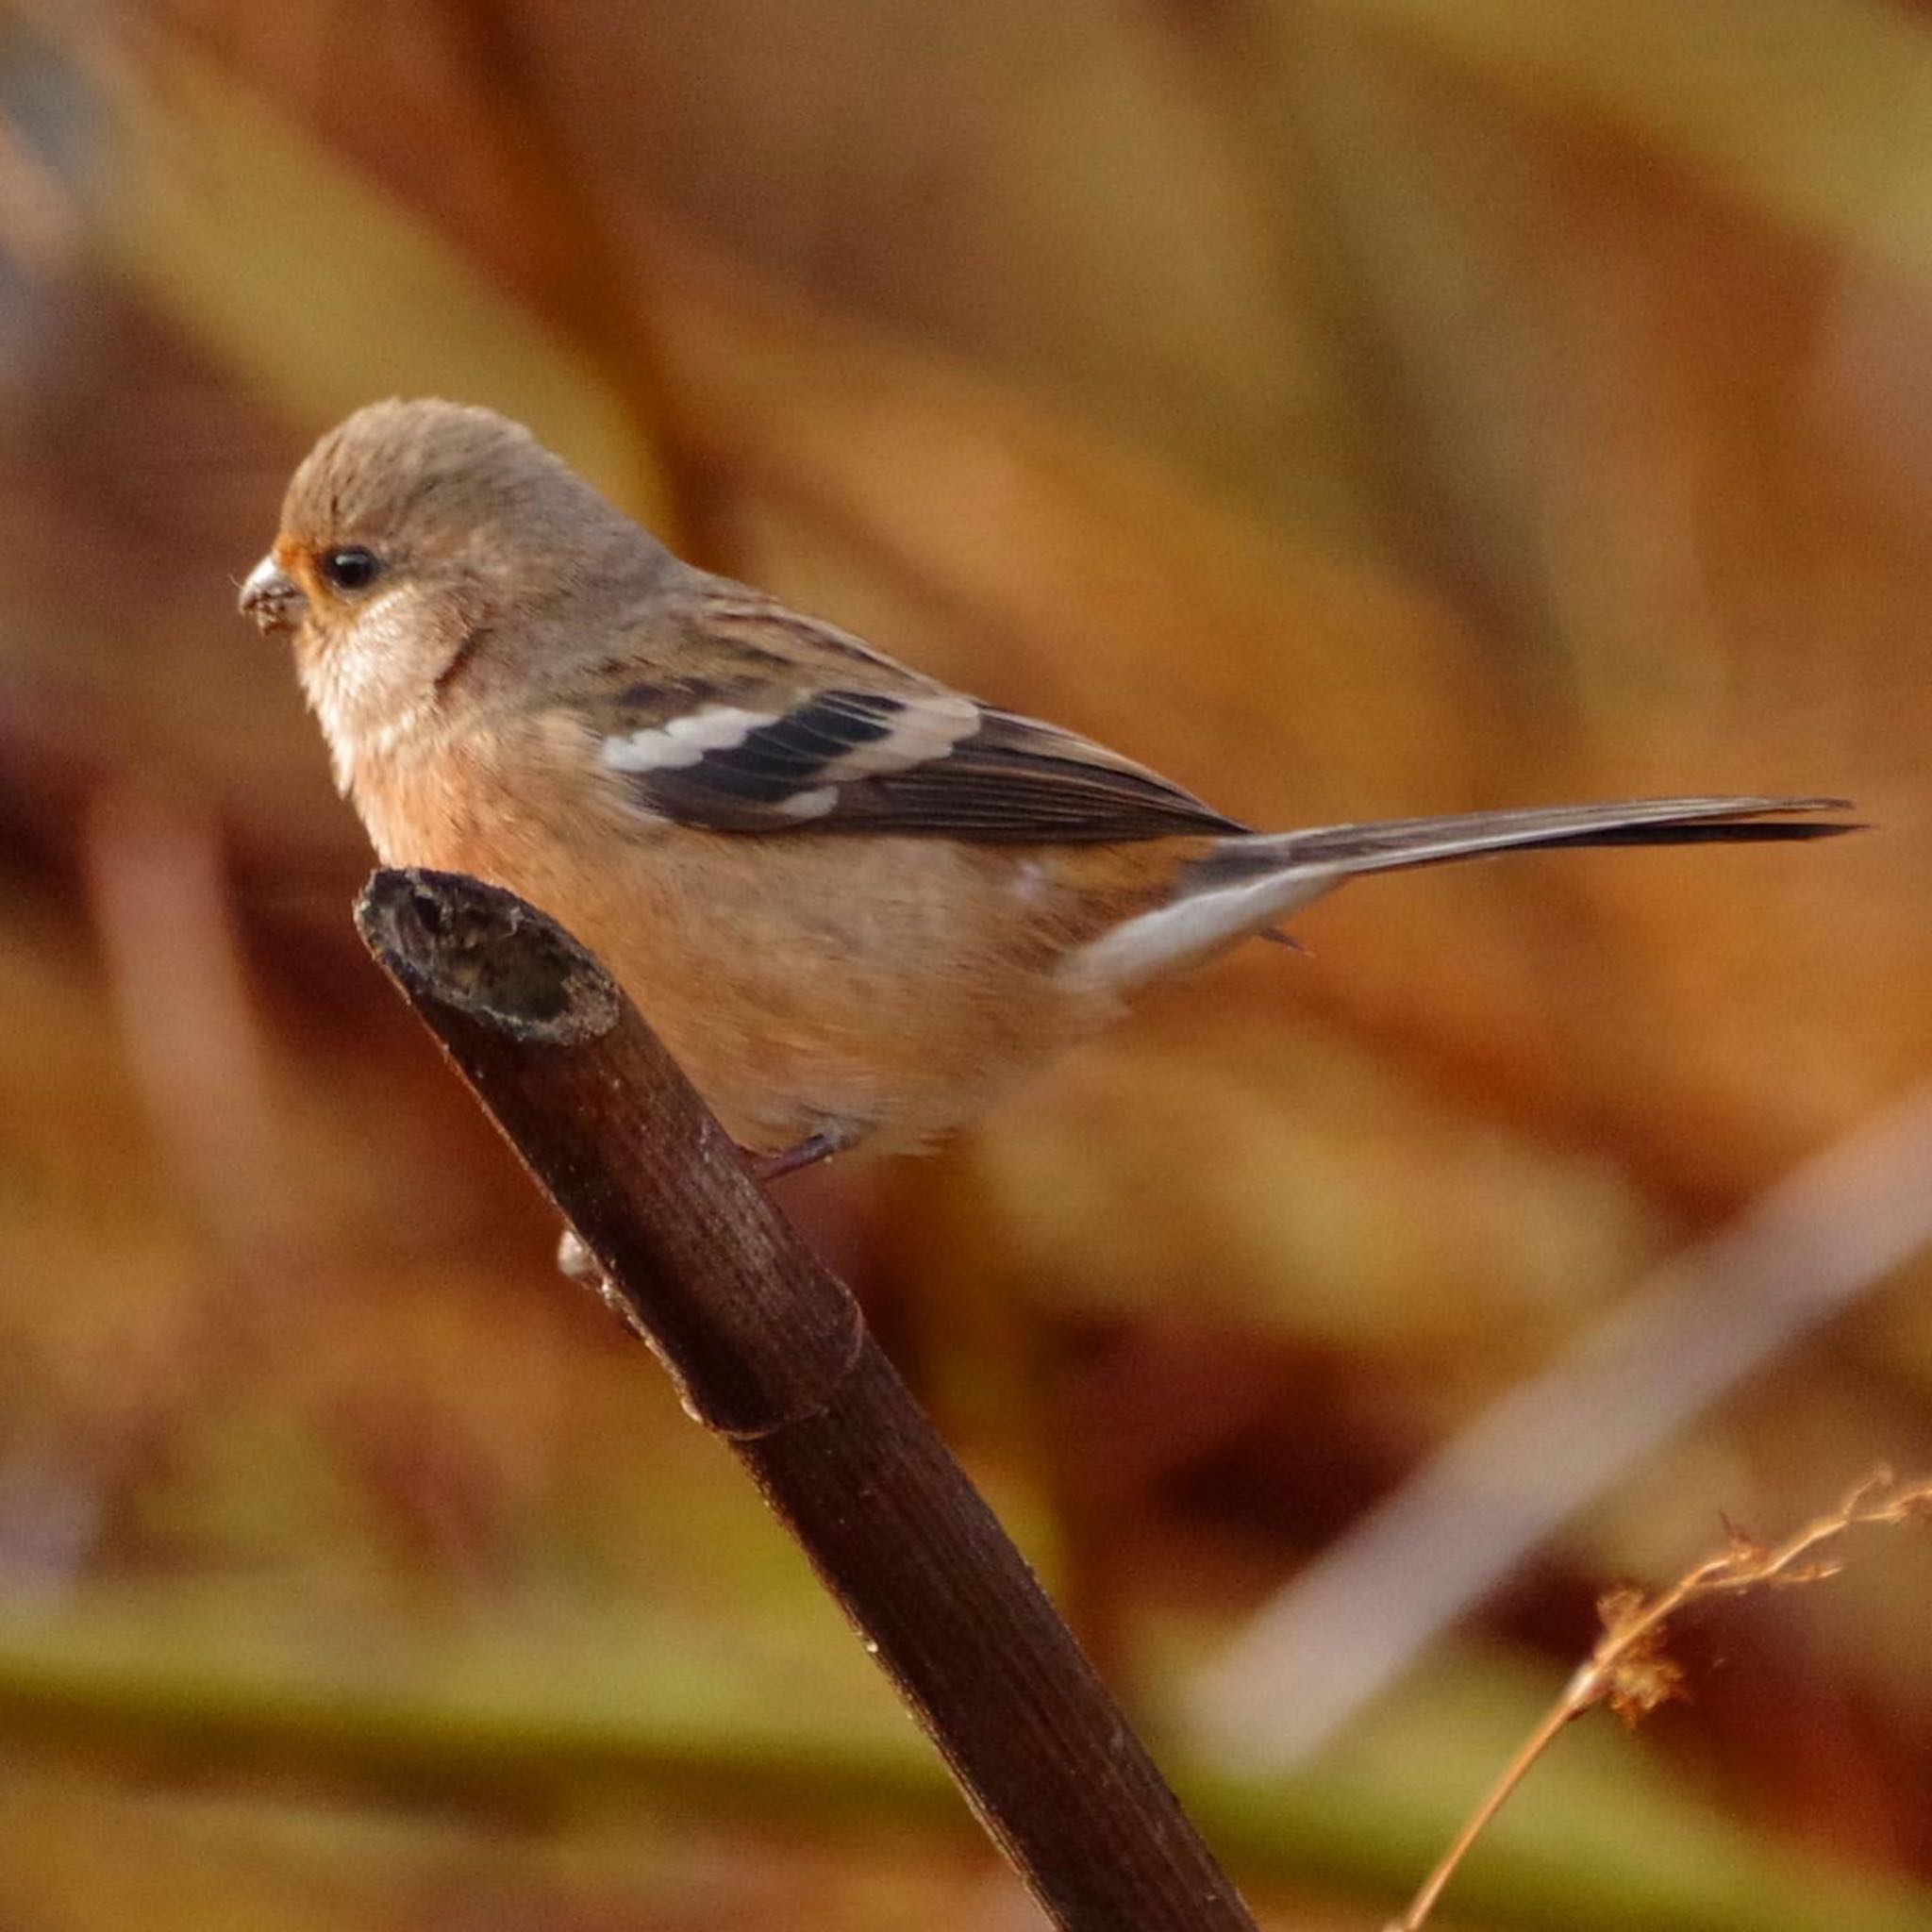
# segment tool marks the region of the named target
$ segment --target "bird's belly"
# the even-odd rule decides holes
[[[753,1151],[779,1151],[827,1130],[882,1152],[918,1149],[974,1117],[1030,1072],[1107,1024],[1117,1008],[1111,998],[1066,987],[1052,971],[1074,938],[1051,904],[1031,904],[1015,919],[1014,892],[1044,896],[1012,853],[924,840],[747,837],[682,830],[605,847],[606,866],[590,870],[550,839],[505,840],[499,826],[474,850],[459,849],[430,862],[460,866],[508,886],[556,916],[606,962],[733,1137]]]

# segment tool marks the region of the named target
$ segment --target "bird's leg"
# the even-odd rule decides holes
[[[788,1148],[767,1155],[741,1149],[755,1176],[762,1183],[773,1181],[840,1153],[859,1138],[859,1129],[848,1126],[823,1129]],[[612,1291],[590,1252],[572,1228],[564,1228],[558,1243],[557,1264],[562,1275],[594,1291],[634,1327],[635,1318]]]
[[[858,1136],[852,1127],[834,1127],[823,1129],[790,1147],[774,1153],[761,1154],[746,1151],[745,1158],[759,1182],[768,1183],[831,1157],[850,1146]]]

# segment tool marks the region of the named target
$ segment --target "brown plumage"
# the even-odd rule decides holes
[[[325,729],[336,775],[386,862],[468,871],[513,889],[554,913],[603,957],[740,1141],[767,1157],[855,1144],[916,1148],[974,1117],[1018,1077],[1109,1023],[1138,986],[1262,931],[1354,874],[1536,846],[1817,837],[1843,824],[1773,816],[1840,809],[1829,799],[1699,798],[1501,812],[1257,836],[1148,770],[1075,735],[980,704],[744,587],[685,566],[520,429],[490,412],[432,401],[375,404],[325,436],[291,479],[274,548],[246,583],[242,604],[268,631],[291,633],[301,683]]]

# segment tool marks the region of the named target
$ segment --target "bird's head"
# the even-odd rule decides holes
[[[650,575],[666,554],[523,427],[489,410],[435,400],[389,401],[365,407],[326,433],[298,466],[287,490],[275,542],[242,585],[240,607],[265,633],[289,635],[305,690],[321,718],[341,769],[373,734],[394,733],[433,705],[440,690],[502,634],[520,654],[570,600]]]

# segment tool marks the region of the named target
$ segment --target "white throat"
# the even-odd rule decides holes
[[[442,662],[427,662],[423,644],[441,636],[441,626],[426,623],[419,602],[399,590],[375,600],[359,612],[352,629],[326,649],[299,656],[298,679],[326,740],[336,786],[347,795],[359,767],[395,758],[429,724],[437,705],[435,676]]]

